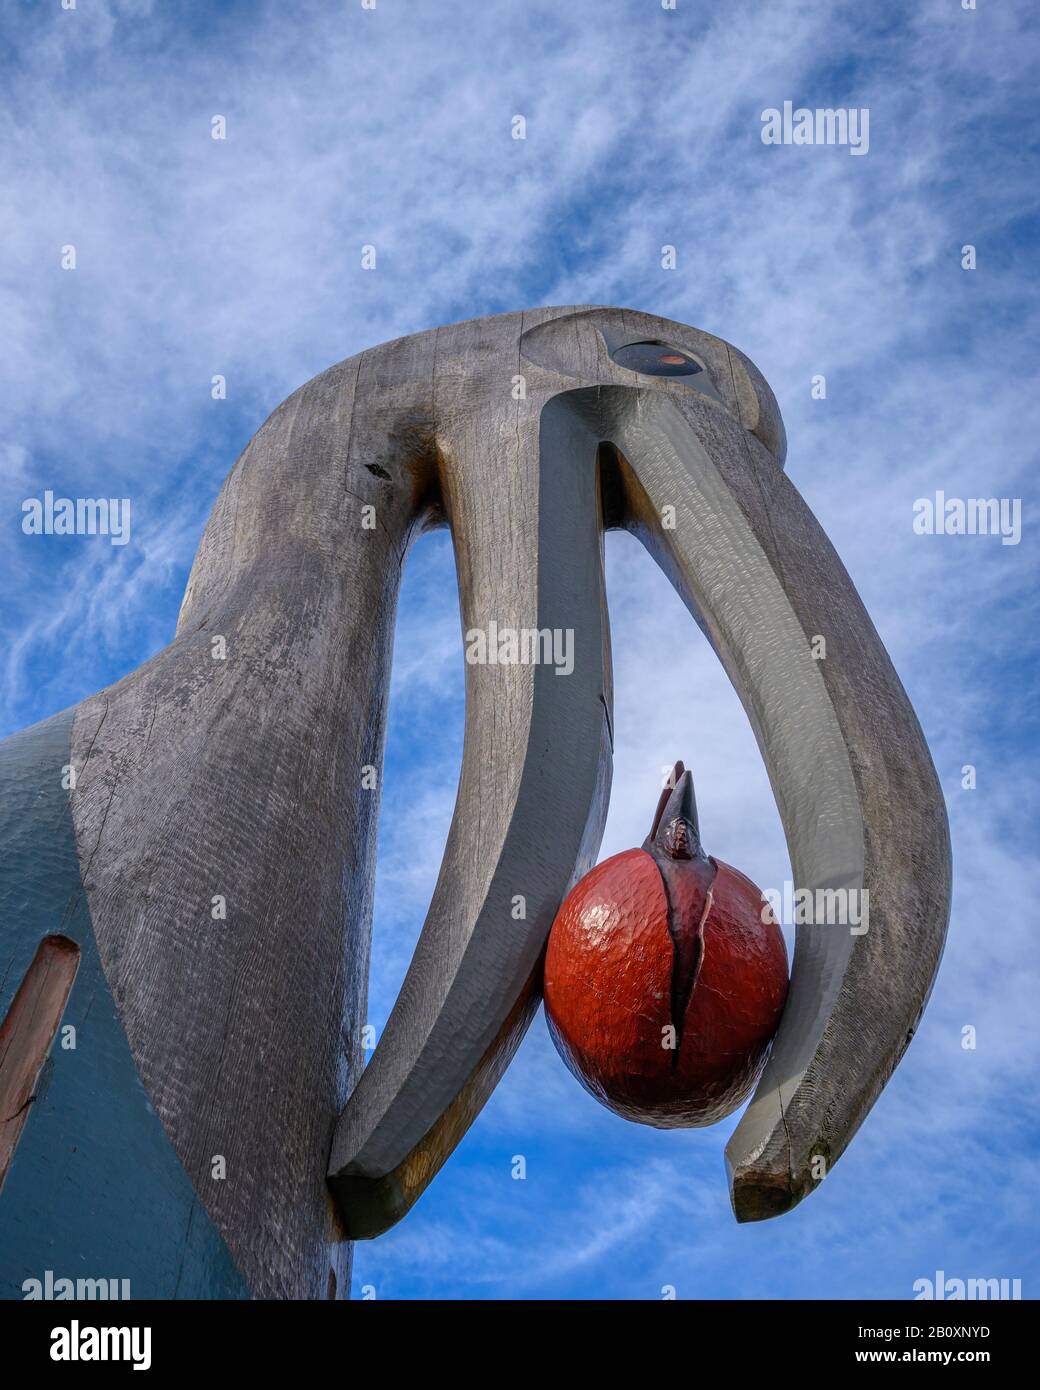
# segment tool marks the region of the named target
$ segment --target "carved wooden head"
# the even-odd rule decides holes
[[[949,845],[942,797],[919,726],[881,642],[831,544],[784,473],[785,430],[771,391],[751,361],[718,337],[632,310],[578,307],[508,314],[424,332],[368,350],[316,377],[273,412],[230,472],[202,538],[172,644],[140,669],[77,708],[70,741],[79,779],[71,801],[80,869],[99,952],[136,1065],[176,1153],[254,1294],[319,1294],[348,1236],[374,1236],[402,1217],[431,1180],[495,1086],[536,1008],[541,954],[559,902],[597,855],[609,793],[613,734],[609,642],[602,569],[603,529],[626,526],[642,539],[703,629],[741,697],[769,769],[798,887],[867,893],[870,929],[800,926],[789,998],[766,1072],[726,1151],[738,1220],[781,1214],[814,1187],[813,1157],[834,1163],[876,1099],[915,1030],[938,964],[949,912]],[[411,538],[430,525],[448,525],[454,542],[464,633],[482,635],[467,652],[465,745],[456,808],[436,889],[399,999],[367,1067],[361,1065],[380,770],[398,582]],[[213,1154],[228,1156],[229,1180],[209,1181]],[[516,659],[496,659],[505,633]]]

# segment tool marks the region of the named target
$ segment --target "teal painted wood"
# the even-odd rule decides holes
[[[58,931],[79,943],[82,959],[61,1024],[75,1026],[75,1049],[64,1049],[59,1029],[0,1195],[0,1299],[26,1298],[25,1281],[54,1279],[127,1281],[133,1299],[247,1299],[250,1293],[225,1244],[176,1157],[137,1072],[99,957],[81,880],[67,790],[63,789],[74,711],[69,710],[0,743],[0,1017],[5,1013],[43,935]]]

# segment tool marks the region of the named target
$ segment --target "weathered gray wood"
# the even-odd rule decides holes
[[[349,1281],[346,1235],[374,1235],[406,1211],[446,1158],[500,1076],[536,1005],[540,952],[559,899],[597,853],[609,786],[611,697],[601,546],[603,524],[627,524],[643,535],[711,637],[747,707],[772,775],[799,883],[839,882],[870,887],[871,933],[856,940],[800,934],[791,1000],[766,1078],[730,1146],[736,1209],[742,1219],[781,1210],[807,1191],[806,1162],[821,1143],[836,1158],[887,1078],[924,1003],[941,947],[948,899],[948,849],[941,799],[913,713],[840,563],[782,472],[784,431],[770,391],[748,360],[711,335],[631,311],[577,308],[498,316],[425,333],[377,347],[318,376],[273,413],[230,473],[199,547],[174,642],[151,662],[78,708],[73,743],[77,845],[101,954],[141,1074],[178,1154],[256,1295],[324,1297],[331,1268],[341,1288]],[[379,787],[365,789],[365,768],[381,766],[392,634],[401,566],[418,528],[449,523],[456,551],[463,628],[574,629],[574,673],[563,677],[544,665],[467,665],[466,739],[457,805],[437,889],[400,997],[368,1068],[360,1072]],[[676,342],[705,363],[703,378],[652,379],[618,367],[610,352],[645,336]],[[606,440],[621,450],[619,512],[605,519],[596,450]],[[827,635],[827,662],[809,660],[808,638]],[[678,529],[661,528],[659,507],[677,506]],[[214,1155],[227,1158],[227,1180],[210,1177]],[[227,920],[211,917],[213,897],[226,898]]]
[[[513,397],[513,379],[519,369],[516,321],[489,320],[441,331],[437,344],[437,418],[444,508],[454,539],[464,629],[555,630],[574,633],[574,670],[565,676],[544,665],[467,665],[465,746],[456,808],[433,901],[399,999],[337,1131],[330,1168],[352,1235],[375,1235],[407,1210],[486,1098],[520,1038],[531,1009],[517,1001],[538,998],[528,990],[556,909],[571,884],[592,865],[599,844],[609,791],[611,702],[596,465],[598,440],[573,413]]]
[[[758,1220],[787,1210],[815,1187],[843,1151],[896,1066],[917,1027],[940,960],[949,915],[951,851],[941,790],[916,717],[870,620],[829,541],[782,472],[785,437],[770,391],[751,364],[729,348],[730,392],[720,354],[686,327],[626,313],[624,333],[663,337],[703,357],[728,408],[719,411],[708,394],[657,382],[650,389],[602,388],[571,396],[593,427],[622,451],[627,525],[645,541],[707,633],[745,705],[767,764],[787,836],[796,888],[841,889],[869,902],[868,932],[853,936],[846,925],[821,923],[799,926],[790,1000],[762,1082],[726,1150],[737,1219]],[[539,354],[563,332],[554,325],[537,333]],[[826,659],[814,661],[810,645],[817,635],[826,638]],[[661,526],[661,512],[668,505],[678,512],[674,531]]]
[[[399,411],[381,411],[382,383],[400,362],[410,410],[425,397],[412,387],[415,342],[404,341],[326,372],[284,404],[253,440],[228,481],[199,550],[174,643],[147,665],[79,709],[74,732],[74,756],[80,775],[73,806],[85,885],[104,963],[141,1074],[180,1158],[256,1295],[325,1297],[330,1267],[340,1288],[349,1287],[349,1248],[324,1184],[333,1124],[360,1069],[378,791],[362,791],[363,769],[380,761],[398,575],[417,514],[409,440],[398,439]],[[373,408],[351,412],[359,375],[372,381]],[[213,920],[210,903],[216,894],[226,898],[227,920]],[[378,525],[362,531],[361,507],[375,505]],[[214,1155],[227,1158],[227,1179],[211,1177]],[[226,639],[226,660],[213,660],[213,638]]]

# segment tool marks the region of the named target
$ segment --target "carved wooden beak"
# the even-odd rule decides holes
[[[598,534],[604,524],[635,530],[662,566],[713,644],[745,705],[767,764],[789,844],[795,885],[857,906],[851,917],[799,927],[790,997],[767,1071],[727,1150],[735,1213],[744,1221],[786,1212],[812,1188],[842,1152],[912,1038],[938,966],[948,918],[950,859],[944,804],[919,726],[885,651],[836,553],[783,472],[784,433],[772,394],[753,366],[727,344],[676,323],[620,310],[553,311],[462,327],[453,352],[438,355],[438,370],[455,389],[455,407],[437,415],[446,511],[455,536],[464,624],[572,629],[578,659],[565,680],[545,668],[469,669],[465,754],[455,818],[431,911],[394,1014],[337,1127],[329,1176],[352,1235],[373,1236],[404,1214],[451,1150],[501,1074],[530,1017],[533,977],[557,903],[596,854],[609,779],[610,686]],[[595,461],[610,445],[597,499]],[[523,921],[509,911],[515,894],[528,902]],[[523,380],[522,399],[507,398],[505,382]]]
[[[612,740],[609,644],[601,562],[604,527],[627,526],[642,538],[707,634],[742,698],[764,754],[787,835],[796,887],[869,897],[868,931],[823,923],[799,927],[789,1001],[764,1079],[727,1148],[737,1218],[773,1216],[798,1202],[841,1153],[884,1085],[915,1030],[940,958],[948,914],[950,863],[944,804],[920,729],[892,666],[834,550],[783,472],[784,430],[771,392],[751,362],[721,340],[674,322],[617,309],[548,309],[463,323],[391,342],[331,368],[290,397],[256,434],[225,483],[196,555],[174,642],[138,670],[75,709],[70,758],[79,775],[71,801],[80,869],[99,952],[138,1071],[177,1155],[255,1295],[319,1297],[332,1273],[347,1282],[344,1236],[374,1236],[405,1214],[445,1160],[497,1082],[536,1008],[542,949],[559,902],[597,854],[608,797]],[[457,803],[436,890],[399,998],[367,1068],[360,1070],[382,747],[399,576],[411,537],[433,523],[452,528],[467,652],[465,745]],[[226,1159],[228,1179],[212,1180],[214,1154]]]

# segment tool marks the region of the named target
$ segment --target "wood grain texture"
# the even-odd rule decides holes
[[[62,1281],[86,1280],[81,1297],[105,1297],[102,1287],[133,1299],[241,1299],[249,1296],[244,1281],[177,1158],[141,1082],[100,961],[82,883],[66,780],[73,718],[71,709],[0,741],[0,1016],[9,1008],[43,938],[57,934],[76,943],[80,961],[57,1035],[38,1079],[0,1197],[0,1300],[44,1297],[49,1276],[63,1298],[72,1296]]]
[[[790,1004],[766,1079],[731,1145],[737,1215],[767,1214],[802,1196],[809,1153],[819,1141],[836,1157],[884,1083],[918,1017],[939,957],[948,901],[948,840],[934,773],[910,706],[837,557],[782,472],[785,442],[777,404],[753,365],[723,341],[684,326],[627,310],[576,308],[501,315],[386,343],[319,375],[276,410],[233,467],[196,555],[174,642],[144,666],[78,708],[72,739],[79,782],[72,801],[82,872],[103,961],[138,1067],[175,1149],[256,1296],[317,1297],[349,1283],[349,1234],[373,1235],[407,1211],[481,1106],[526,1027],[543,941],[562,896],[597,854],[609,787],[612,712],[601,532],[622,523],[641,533],[711,638],[746,704],[772,775],[799,882],[871,886],[871,937],[799,941]],[[467,665],[465,747],[456,809],[434,898],[399,1000],[367,1069],[360,1071],[379,792],[364,788],[365,768],[381,766],[396,593],[409,542],[423,526],[452,527],[464,631],[488,626],[572,630],[575,668],[565,677],[545,665]],[[646,336],[674,341],[704,363],[703,375],[665,380],[625,371],[610,353]],[[599,445],[619,449],[620,514],[606,518]],[[808,636],[828,634],[828,662],[809,661]],[[661,506],[678,505],[679,529],[661,530]],[[227,1181],[209,1179],[215,1154],[227,1157]],[[214,897],[226,900],[226,920],[211,916]]]
[[[432,1176],[431,1156],[446,1157],[443,1116],[457,1138],[458,1109],[448,1110],[465,1088],[467,1117],[477,1112],[523,1033],[509,1022],[541,955],[554,914],[569,886],[594,862],[609,791],[611,694],[602,570],[602,526],[598,503],[597,440],[572,411],[558,411],[539,398],[513,401],[510,386],[518,368],[516,323],[487,322],[444,332],[438,341],[438,444],[442,460],[444,510],[453,533],[464,630],[547,630],[573,634],[573,670],[562,675],[546,664],[467,664],[465,745],[456,808],[432,905],[394,1011],[338,1127],[329,1168],[352,1234],[371,1235],[402,1214],[401,1194],[419,1195],[414,1183],[388,1189],[392,1203],[378,1222],[370,1193],[363,1222],[353,1217],[349,1196],[407,1164]]]
[[[620,450],[628,525],[644,540],[710,638],[745,705],[765,759],[786,831],[796,887],[869,894],[870,930],[854,938],[846,927],[818,924],[799,927],[790,997],[762,1083],[726,1150],[735,1212],[740,1220],[758,1220],[788,1210],[819,1182],[813,1159],[832,1167],[873,1104],[914,1034],[938,968],[949,916],[951,866],[948,827],[940,789],[920,727],[886,653],[832,546],[762,440],[699,392],[600,390],[575,393],[579,407]],[[827,638],[827,659],[813,661],[810,643],[817,634]],[[661,526],[661,508],[677,508],[676,529]],[[672,324],[675,340],[684,347],[694,335]],[[782,443],[782,431],[770,425],[765,436]]]
[[[79,948],[73,940],[59,934],[49,934],[41,941],[0,1025],[0,1192],[35,1093],[36,1085],[60,1022],[79,964]]]

